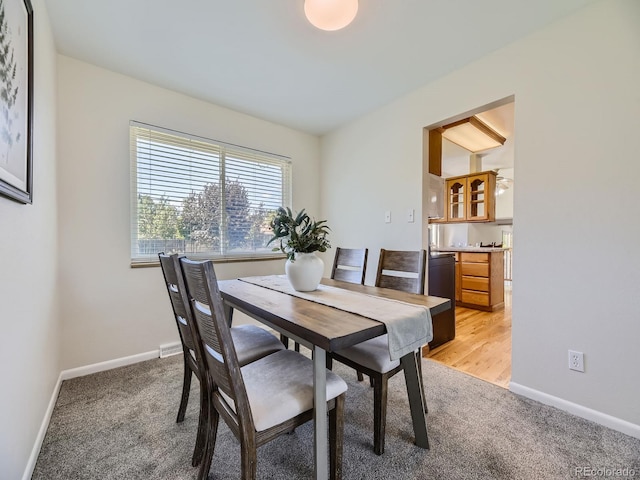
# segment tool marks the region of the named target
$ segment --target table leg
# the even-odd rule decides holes
[[[231,327],[234,308],[225,302],[223,302],[225,315],[229,327]]]
[[[419,373],[417,366],[417,360],[415,352],[411,352],[401,358],[404,372],[414,430],[415,440],[416,445],[422,448],[429,449],[429,445],[427,433],[426,417],[424,411],[424,401],[420,381],[418,377]]]
[[[326,351],[317,346],[313,346],[314,382],[314,430],[315,462],[315,476],[316,480],[325,480],[329,479],[327,462],[328,448],[327,421],[326,377]]]

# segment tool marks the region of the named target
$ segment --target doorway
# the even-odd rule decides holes
[[[425,357],[508,389],[511,376],[512,267],[513,261],[513,193],[515,185],[514,152],[514,97],[510,97],[425,128],[425,138],[423,167],[425,180],[434,173],[444,179],[490,171],[496,172],[495,197],[495,215],[492,221],[484,222],[455,220],[448,221],[445,209],[444,219],[423,219],[423,227],[425,232],[423,244],[432,250],[445,249],[452,247],[469,248],[490,244],[499,245],[505,247],[504,262],[504,309],[489,311],[459,306],[455,307],[456,325],[456,335],[454,339],[425,353]],[[470,151],[442,136],[439,148],[433,148],[434,131],[444,132],[441,127],[463,122],[470,116],[477,117],[505,138],[504,144],[481,151]],[[426,198],[433,196],[425,182],[423,189]],[[446,195],[443,201],[446,210],[447,200]],[[439,157],[434,162],[434,154]]]

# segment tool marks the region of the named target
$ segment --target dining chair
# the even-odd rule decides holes
[[[179,261],[180,257],[176,254],[169,255],[162,252],[158,254],[166,286],[168,292],[182,345],[183,352],[184,370],[182,393],[176,422],[181,423],[184,419],[189,397],[192,376],[196,375],[202,388],[202,375],[197,358],[198,354],[199,334],[197,327],[193,320]],[[284,348],[282,344],[276,337],[265,330],[255,325],[240,325],[230,329],[232,339],[238,353],[238,360],[240,365],[244,365]],[[197,466],[204,452],[205,432],[207,421],[202,398],[207,392],[201,388],[199,427],[192,462],[192,466]]]
[[[200,334],[201,365],[209,391],[208,400],[208,416],[209,424],[205,455],[201,465],[198,479],[207,479],[215,446],[219,417],[223,419],[240,443],[241,455],[241,479],[252,480],[256,477],[257,448],[283,434],[313,419],[313,362],[308,358],[292,350],[281,350],[241,367],[225,316],[223,301],[220,294],[212,261],[196,262],[184,258],[180,260],[184,275],[192,312]],[[344,400],[347,384],[337,375],[327,370],[326,388],[327,408],[329,412],[330,479],[341,479],[344,422],[343,418]]]
[[[364,285],[368,252],[368,248],[358,249],[350,249],[337,247],[331,273],[331,278],[336,280]]]
[[[364,284],[368,251],[366,248],[360,249],[350,249],[337,247],[336,250],[330,278],[333,279],[350,283]],[[280,339],[284,345],[288,348],[288,339],[285,335],[281,335]],[[300,347],[297,341],[294,344],[294,350],[298,352]],[[362,372],[357,372],[358,376],[358,380],[363,381]],[[328,366],[330,364],[328,356]]]
[[[369,376],[374,387],[374,452],[381,456],[384,452],[388,388],[388,379],[403,370],[400,360],[390,360],[387,335],[386,334],[345,349],[330,353],[330,357]],[[426,251],[396,251],[381,249],[379,260],[375,286],[403,291],[410,293],[424,294],[424,288],[426,264]],[[422,393],[426,412],[426,401],[424,395],[424,386],[422,381],[421,354],[421,349],[416,352]]]
[[[337,247],[335,255],[330,278],[336,280],[364,285],[368,252],[368,248],[360,249],[350,249]],[[357,377],[359,381],[363,381],[363,375],[361,371],[357,371]],[[327,355],[327,363],[329,368],[331,368],[331,357]]]

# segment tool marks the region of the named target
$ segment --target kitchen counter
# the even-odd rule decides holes
[[[468,246],[466,247],[432,247],[430,251],[435,252],[443,253],[450,252],[475,252],[479,253],[500,252],[504,251],[505,249],[501,247],[480,247]]]

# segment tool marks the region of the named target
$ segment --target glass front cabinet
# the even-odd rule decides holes
[[[453,177],[446,180],[447,222],[467,222],[471,221],[486,222],[495,220],[495,190],[497,173],[494,171],[486,171],[458,177]]]

